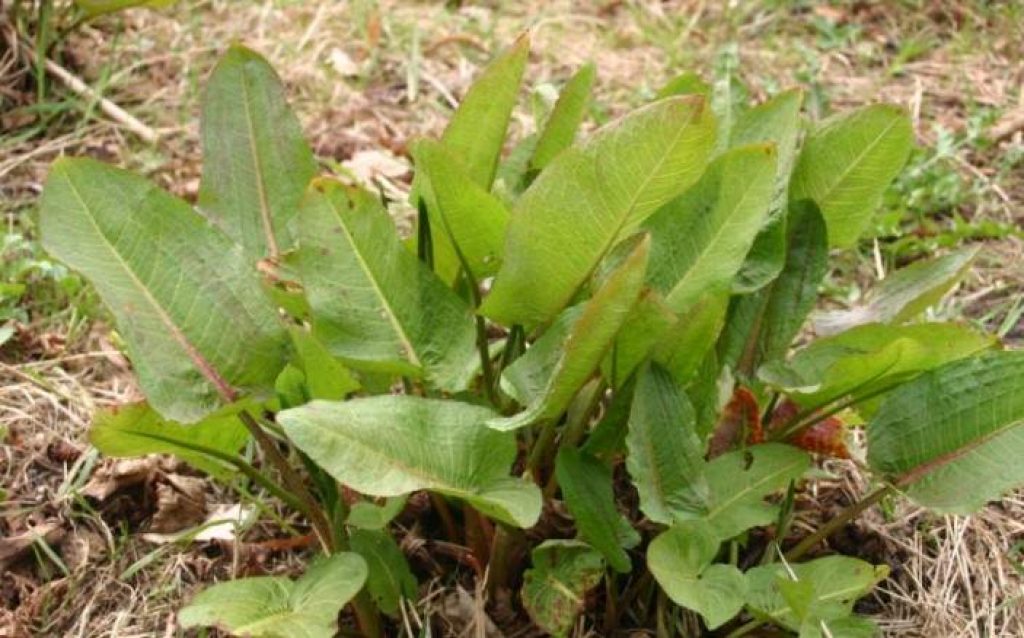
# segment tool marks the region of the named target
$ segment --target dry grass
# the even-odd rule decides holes
[[[886,99],[909,107],[920,143],[934,145],[941,131],[964,131],[1024,107],[1024,64],[1018,47],[1024,36],[1023,11],[948,0],[922,3],[920,10],[872,2],[811,11],[764,8],[761,3],[631,0],[480,3],[453,10],[436,3],[397,0],[289,3],[206,0],[159,12],[137,11],[88,26],[72,39],[62,63],[160,134],[151,146],[95,111],[95,104],[62,91],[69,104],[40,137],[0,137],[0,194],[10,229],[32,233],[24,214],[37,196],[49,162],[60,153],[92,155],[142,171],[181,196],[195,196],[200,168],[197,121],[199,87],[223,47],[236,39],[264,53],[279,70],[318,153],[327,162],[349,162],[358,152],[385,149],[400,159],[414,137],[438,134],[457,100],[490,53],[529,27],[535,44],[528,78],[536,86],[560,83],[584,60],[597,62],[599,121],[649,97],[670,74],[687,69],[708,69],[721,45],[738,41],[742,73],[756,99],[787,85],[808,86],[810,110]],[[0,575],[0,636],[179,636],[172,614],[197,584],[238,570],[238,561],[220,547],[163,550],[128,579],[121,573],[154,550],[101,512],[91,511],[77,492],[98,462],[85,437],[92,410],[136,395],[121,361],[95,331],[62,347],[63,332],[0,358],[0,424],[8,430],[0,459],[0,483],[7,492],[0,529],[7,536],[31,524],[58,521],[65,532],[52,548],[67,573],[39,547],[28,564]],[[850,535],[873,539],[872,558],[888,561],[895,568],[871,608],[888,634],[904,636],[1024,636],[1022,557],[1015,547],[1024,539],[1024,502],[1013,496],[971,518],[934,517],[905,504],[870,511]],[[1022,144],[1020,130],[995,145],[958,147],[945,161],[978,191],[961,211],[967,218],[1020,224],[1024,217],[1024,173],[1000,162]],[[1024,283],[1024,243],[1017,237],[991,242],[965,287],[938,312],[973,317],[994,329],[1007,322]],[[431,615],[447,618],[445,626],[480,625],[480,596],[454,597],[432,582],[420,603],[403,614],[408,628]],[[819,493],[843,502],[866,489],[858,473],[845,471],[841,481],[819,484]],[[3,87],[21,87],[23,73],[5,52],[0,57]],[[285,553],[259,565],[259,569],[293,571],[302,555]],[[533,120],[525,103],[514,122],[514,135],[530,130]],[[875,275],[870,259],[852,266],[865,279]],[[1008,339],[1024,339],[1024,324],[1005,326]],[[268,528],[251,531],[253,538],[269,536]]]

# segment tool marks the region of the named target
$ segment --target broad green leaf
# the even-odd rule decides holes
[[[104,455],[114,457],[134,457],[152,454],[171,454],[216,477],[228,477],[234,472],[234,467],[206,451],[234,456],[245,444],[250,434],[236,415],[246,406],[236,404],[228,406],[192,425],[184,425],[166,420],[143,402],[99,410],[94,416],[89,433],[90,442]]]
[[[303,135],[300,123],[288,107],[282,83],[270,65],[258,53],[234,44],[216,66],[206,86],[202,104],[201,132],[203,151],[203,171],[199,196],[199,208],[230,237],[243,246],[245,255],[253,264],[264,258],[276,258],[296,245],[292,229],[306,185],[317,174],[317,163]]]
[[[614,389],[618,389],[629,380],[632,374],[650,354],[655,347],[673,330],[682,330],[677,315],[669,309],[660,293],[648,288],[642,291],[636,304],[617,335],[614,346],[602,362],[601,369],[604,377]]]
[[[686,312],[701,296],[717,291],[728,291],[757,233],[765,221],[771,200],[776,161],[775,149],[769,145],[752,145],[728,151],[713,162],[699,181],[682,195],[665,205],[643,224],[653,237],[648,282],[665,296],[668,307],[678,313]]]
[[[470,307],[401,245],[390,217],[374,197],[360,190],[349,192],[339,183],[320,179],[311,186],[301,209],[300,248],[297,257],[298,267],[313,313],[313,332],[333,354],[355,369],[425,377],[436,386],[452,392],[464,389],[472,373],[475,355],[475,330]]]
[[[672,523],[678,513],[700,513],[705,511],[709,494],[704,475],[704,463],[702,445],[695,432],[695,414],[686,396],[670,374],[656,363],[642,368],[637,379],[626,439],[628,452],[626,467],[639,494],[641,511],[652,521],[667,525]]]
[[[846,395],[869,396],[904,382],[925,371],[951,361],[964,358],[994,347],[998,342],[993,338],[956,324],[923,323],[903,326],[863,325],[832,337],[819,339],[796,353],[788,363],[776,362],[765,364],[758,373],[761,379],[781,390],[803,406],[821,406]]]
[[[147,8],[161,8],[173,5],[178,0],[74,0],[74,4],[77,6],[90,18],[105,14],[112,13],[132,8],[142,7]]]
[[[758,143],[774,143],[777,155],[777,163],[773,194],[766,223],[759,232],[733,284],[733,293],[748,293],[759,289],[774,279],[783,268],[786,252],[786,229],[785,218],[788,186],[796,156],[796,147],[800,129],[800,108],[803,101],[803,92],[795,89],[780,94],[762,104],[745,111],[739,116],[730,134],[730,146],[735,147]]]
[[[823,335],[835,334],[866,323],[900,323],[914,318],[939,301],[968,272],[975,257],[980,249],[972,246],[935,259],[919,261],[894,272],[869,291],[862,303],[848,310],[817,313],[813,318],[816,330]]]
[[[887,566],[875,566],[858,559],[842,556],[828,556],[804,563],[794,564],[773,564],[756,567],[746,573],[748,607],[755,616],[799,632],[801,636],[820,635],[804,632],[819,630],[822,622],[828,627],[837,622],[836,629],[845,625],[846,619],[851,616],[855,601],[870,591],[874,585],[888,575]],[[839,636],[848,634],[832,633],[828,635]]]
[[[713,140],[714,121],[700,97],[679,97],[658,101],[598,130],[586,141],[559,154],[518,200],[509,223],[504,263],[480,312],[499,322],[533,326],[553,319],[571,300],[615,243],[631,234],[649,214],[693,183],[701,174]]]
[[[563,447],[559,451],[556,461],[556,477],[567,507],[574,518],[579,536],[603,555],[613,569],[621,573],[628,573],[632,568],[632,563],[624,548],[634,546],[640,541],[639,536],[617,509],[615,504],[611,470],[595,458],[573,447]]]
[[[731,564],[712,564],[719,550],[720,541],[705,521],[684,521],[676,524],[655,538],[648,547],[647,558],[648,567],[657,582],[673,602],[702,615],[710,629],[714,630],[734,617],[744,606],[746,583],[743,573]]]
[[[729,298],[727,291],[714,291],[697,299],[654,349],[653,358],[671,372],[676,381],[683,384],[689,383],[697,372],[707,353],[712,350],[724,324]]]
[[[534,151],[538,139],[537,134],[529,134],[518,141],[512,148],[503,162],[499,165],[492,191],[507,207],[513,206],[517,198],[530,183],[535,173],[530,170],[529,163]]]
[[[367,530],[384,530],[392,520],[402,512],[408,500],[406,496],[386,498],[384,503],[380,505],[365,501],[360,501],[352,505],[345,523],[351,526]]]
[[[909,117],[901,108],[889,105],[872,105],[831,118],[822,123],[805,141],[791,179],[789,195],[791,202],[809,198],[817,203],[827,223],[830,245],[834,247],[848,247],[857,240],[874,214],[888,185],[903,167],[913,144],[913,132]]]
[[[236,635],[258,638],[278,638],[285,636],[300,638],[330,638],[336,635],[338,614],[343,606],[359,592],[367,578],[367,564],[361,557],[353,553],[338,553],[315,563],[296,581],[280,576],[243,578],[216,584],[199,593],[178,615],[178,622],[184,628],[213,626]]]
[[[827,271],[828,248],[826,226],[815,204],[807,200],[792,205],[787,216],[787,235],[783,269],[774,280],[758,292],[734,298],[730,306],[727,324],[720,347],[725,361],[747,378],[751,378],[761,362],[784,358],[817,299],[818,288]]]
[[[613,392],[611,400],[599,421],[594,426],[589,436],[581,448],[584,452],[606,462],[612,461],[626,450],[625,440],[635,387],[635,376],[628,379]]]
[[[790,482],[799,479],[810,466],[810,456],[804,452],[788,445],[769,443],[721,455],[707,464],[705,474],[710,492],[709,507],[704,517],[719,540],[723,541],[734,537],[752,528],[769,524],[776,520],[778,507],[765,501],[765,497],[787,487]]]
[[[577,392],[595,372],[614,342],[617,333],[639,296],[645,275],[650,242],[648,237],[644,236],[631,244],[633,248],[608,275],[590,300],[567,310],[552,328],[506,370],[504,377],[512,396],[528,407],[523,412],[508,418],[496,419],[488,423],[491,427],[504,430],[519,428],[544,419],[556,418],[563,413]]]
[[[531,553],[532,567],[526,570],[523,577],[522,596],[523,605],[536,625],[555,638],[567,637],[579,614],[583,611],[586,593],[600,583],[605,570],[604,561],[601,555],[587,544],[572,540],[548,540],[535,547]]]
[[[1024,466],[1019,462],[1024,449],[1024,351],[1002,351],[957,361],[926,373],[891,393],[868,425],[868,463],[872,469],[888,477],[912,499],[924,506],[942,513],[967,514],[978,510],[987,502],[1024,483]]]
[[[500,265],[503,253],[505,232],[508,221],[508,213],[501,201],[469,179],[455,159],[437,142],[423,140],[415,146],[414,153],[420,176],[421,192],[426,199],[432,234],[435,228],[445,235],[464,267],[468,267],[477,281],[495,273]]]
[[[339,402],[317,401],[279,413],[277,419],[293,443],[338,481],[362,493],[373,496],[397,496],[424,489],[463,499],[484,513],[504,522],[522,527],[532,526],[540,514],[541,500],[538,488],[530,482],[508,476],[518,451],[515,436],[486,427],[484,423],[495,416],[491,409],[452,401],[405,396],[378,396]]]
[[[505,140],[506,132],[516,100],[529,52],[530,41],[524,34],[508,50],[494,60],[473,83],[446,127],[441,141],[452,157],[458,158],[464,172],[474,182],[484,190],[490,189]]]
[[[383,613],[393,615],[398,612],[401,599],[416,600],[418,584],[400,548],[387,532],[356,529],[349,534],[350,549],[365,559],[368,569],[366,589]]]
[[[114,316],[142,388],[151,406],[166,418],[186,423],[197,421],[242,393],[269,391],[284,362],[287,337],[250,264],[237,246],[207,223],[185,203],[131,173],[85,158],[57,160],[53,165],[43,193],[40,208],[40,226],[44,248],[89,279]]]
[[[540,133],[529,164],[530,170],[542,171],[560,153],[573,144],[576,134],[589,106],[591,95],[596,73],[593,63],[582,66],[566,84],[559,96],[549,117]]]
[[[360,388],[360,384],[351,374],[325,347],[318,339],[301,327],[291,327],[290,332],[300,368],[304,374],[304,380],[310,399],[338,400]]]

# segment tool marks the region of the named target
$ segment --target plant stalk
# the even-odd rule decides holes
[[[304,506],[298,509],[308,517],[317,535],[321,545],[327,553],[331,553],[335,547],[334,538],[330,524],[323,512],[300,478],[277,447],[275,442],[262,428],[248,411],[244,410],[239,413],[239,418],[253,436],[267,460],[278,470],[288,490],[296,495]]]
[[[886,485],[876,490],[843,510],[813,533],[802,540],[785,554],[786,560],[795,560],[801,557],[820,542],[841,528],[864,511],[896,491],[890,486]]]

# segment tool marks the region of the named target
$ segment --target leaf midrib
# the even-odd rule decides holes
[[[803,463],[803,458],[799,459],[794,459],[774,472],[766,475],[759,480],[746,486],[741,490],[717,506],[710,509],[704,518],[710,521],[736,503],[755,492],[756,489],[771,482],[779,476],[787,474],[795,467]]]
[[[78,201],[88,220],[111,254],[153,309],[174,340],[182,349],[202,375],[210,382],[226,402],[233,402],[237,397],[237,393],[190,341],[152,294],[117,250],[100,227],[97,221],[71,176],[65,172],[64,177],[71,192]],[[154,188],[147,185],[147,193]]]
[[[256,141],[256,132],[251,109],[253,107],[248,79],[244,65],[240,71],[241,79],[240,83],[246,123],[249,133],[249,143],[260,208],[260,216],[271,259],[277,259],[280,253],[273,227],[269,203],[264,182],[263,168],[260,160],[261,156]]]
[[[379,285],[374,272],[370,267],[363,254],[360,246],[355,240],[343,216],[331,197],[325,194],[324,199],[335,217],[350,246],[360,268],[369,282],[374,293],[380,302],[385,315],[403,346],[403,350],[408,356],[410,363],[419,368],[424,367],[411,340],[401,324],[390,302]]]
[[[754,179],[745,180],[746,185],[741,196],[713,233],[709,241],[704,243],[704,248],[697,253],[690,266],[664,298],[671,304],[680,289],[691,280],[694,274],[707,260],[709,254],[713,253],[718,244],[737,211],[742,208],[753,190]],[[673,306],[673,310],[678,312],[686,309]]]
[[[851,173],[857,168],[867,155],[873,151],[881,142],[892,128],[899,122],[899,118],[892,118],[890,121],[879,133],[855,158],[839,175],[833,183],[827,187],[821,198],[822,203],[832,196],[834,192],[840,188],[845,182]]]

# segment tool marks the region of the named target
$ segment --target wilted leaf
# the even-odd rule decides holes
[[[140,177],[89,159],[61,159],[54,163],[41,198],[40,224],[44,248],[88,278],[115,317],[141,386],[153,408],[167,418],[189,423],[200,419],[241,393],[269,391],[285,359],[286,336],[252,269],[239,249],[185,204]]]
[[[817,203],[827,223],[830,245],[837,247],[850,246],[857,240],[877,209],[883,194],[891,181],[903,167],[913,144],[913,132],[909,117],[902,109],[889,105],[872,105],[825,120],[805,141],[791,179],[789,195],[791,202],[809,198]]]
[[[532,568],[526,570],[522,588],[523,605],[536,625],[554,637],[564,637],[568,635],[579,613],[584,610],[584,595],[601,581],[605,568],[601,554],[585,543],[571,540],[547,540],[532,550]]]
[[[732,564],[712,564],[719,550],[720,540],[704,521],[694,520],[677,523],[654,539],[648,548],[647,557],[648,567],[660,586],[674,602],[703,616],[709,629],[713,630],[733,618],[744,606],[746,585],[743,573]]]
[[[263,577],[243,578],[213,585],[198,594],[178,615],[178,621],[183,628],[215,626],[233,634],[258,638],[278,638],[282,636],[303,636],[307,638],[332,638],[337,630],[337,617],[342,607],[359,592],[367,578],[367,566],[364,560],[354,553],[338,553],[312,564],[297,581],[284,577]]]
[[[362,191],[347,192],[341,184],[321,179],[311,187],[302,207],[298,267],[313,313],[313,331],[331,352],[353,368],[415,376],[425,374],[428,380],[444,390],[459,391],[467,385],[475,359],[475,330],[469,306],[401,245],[390,217],[376,199]]]
[[[761,420],[760,409],[756,396],[747,388],[737,385],[729,402],[724,407],[712,432],[708,454],[709,458],[715,458],[744,443],[752,445],[763,442],[764,435]]]
[[[640,109],[594,133],[588,140],[559,154],[517,201],[509,226],[504,263],[480,312],[508,326],[517,323],[532,326],[553,319],[571,300],[615,243],[631,234],[644,218],[695,181],[703,170],[713,137],[713,119],[700,98],[682,97],[663,100]]]
[[[976,247],[963,249],[935,259],[919,261],[892,273],[869,292],[862,303],[848,310],[820,312],[813,317],[815,328],[821,335],[831,335],[868,323],[900,323],[915,317],[937,302],[966,274],[980,249]]]
[[[575,448],[563,447],[559,451],[556,461],[556,477],[566,504],[575,521],[579,536],[603,555],[613,569],[621,573],[628,573],[632,567],[632,563],[624,548],[636,545],[640,541],[639,536],[617,510],[615,504],[611,470],[595,458]]]
[[[704,476],[704,462],[701,443],[695,433],[695,414],[686,396],[669,373],[654,363],[642,369],[637,380],[626,440],[628,452],[626,467],[640,496],[640,508],[647,517],[656,523],[671,524],[678,514],[692,514],[703,512],[707,506],[708,489]]]
[[[868,426],[868,462],[872,469],[888,477],[911,498],[922,505],[942,513],[968,514],[979,509],[987,502],[1024,483],[1024,465],[1019,462],[1024,449],[1024,351],[1006,351],[989,353],[947,364],[924,374],[889,394]]]
[[[271,66],[258,53],[234,44],[221,59],[210,77],[203,96],[201,130],[203,149],[203,171],[198,206],[230,237],[240,244],[251,264],[268,257],[276,258],[294,247],[295,241],[291,228],[307,185],[317,172],[316,160],[303,135],[300,123],[287,105],[284,88]]]
[[[508,476],[517,453],[516,435],[487,428],[484,423],[496,416],[490,409],[458,402],[406,396],[378,396],[339,402],[317,401],[279,413],[277,418],[292,442],[338,481],[362,493],[374,496],[397,496],[424,489],[463,499],[484,513],[509,524],[525,527],[532,526],[540,514],[541,500],[539,490],[530,482]]]

